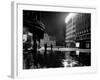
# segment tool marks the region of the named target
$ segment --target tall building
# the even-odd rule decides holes
[[[87,48],[91,48],[91,14],[87,13],[73,13],[73,14],[72,16],[70,12],[69,15],[70,16],[69,20],[67,16],[68,21],[67,19],[66,26],[66,37],[65,41],[66,43],[66,47],[72,47]]]
[[[75,39],[76,44],[79,44],[79,48],[91,48],[91,14],[86,13],[82,14],[81,13],[77,16],[76,25],[76,41]]]
[[[67,16],[67,20],[66,20],[66,31],[65,32],[66,34],[65,35],[66,38],[65,38],[66,47],[75,47],[75,32],[76,32],[76,25],[75,22],[76,22],[76,16],[75,16],[76,14],[73,13],[73,14],[71,13],[71,14],[69,13],[69,15]],[[70,15],[71,15],[71,16]],[[70,16],[70,17],[69,16]]]

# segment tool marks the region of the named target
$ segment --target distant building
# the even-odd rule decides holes
[[[91,48],[91,15],[88,13],[75,13],[76,15],[71,17],[67,22],[66,25],[66,37],[65,35],[66,39],[65,37],[66,47],[72,47],[87,48]]]
[[[52,46],[50,45],[56,46],[56,41],[53,39],[55,38],[53,38],[47,34],[45,32],[44,37],[44,38],[40,40],[40,47],[44,46],[44,44],[47,44],[48,47]]]

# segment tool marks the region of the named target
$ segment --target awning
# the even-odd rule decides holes
[[[31,21],[33,20],[23,20],[23,26],[28,28],[29,30],[34,31],[38,30],[43,31],[45,31],[45,26],[41,21],[35,20]]]

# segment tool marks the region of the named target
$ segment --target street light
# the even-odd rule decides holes
[[[69,13],[67,17],[65,19],[65,23],[68,23],[69,20],[73,18],[78,14],[75,13]]]

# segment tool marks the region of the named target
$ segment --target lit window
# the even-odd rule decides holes
[[[80,56],[79,55],[79,53],[81,52],[77,51],[76,50],[76,55]]]
[[[78,41],[76,44],[76,47],[79,47],[80,45],[80,43]]]

